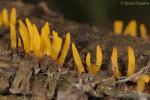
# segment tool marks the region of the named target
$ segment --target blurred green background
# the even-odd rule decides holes
[[[135,0],[25,0],[25,2],[37,4],[39,2],[44,1],[48,3],[48,7],[55,11],[59,12],[63,14],[65,18],[71,20],[85,23],[89,23],[89,24],[97,26],[102,28],[113,29],[113,22],[117,19],[123,20],[125,23],[126,24],[133,19],[135,19],[140,25],[140,23],[144,23],[147,27],[149,30],[150,28],[150,23],[149,25],[150,19],[150,5],[136,6],[127,6],[119,4],[122,2],[129,1],[137,1]],[[140,0],[138,1],[146,2],[150,3],[150,1],[148,0]]]

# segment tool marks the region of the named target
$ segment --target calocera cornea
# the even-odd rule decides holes
[[[118,58],[118,52],[116,47],[114,47],[112,52],[111,61],[112,68],[113,74],[115,79],[118,79],[121,75],[120,70],[119,72]],[[128,77],[134,74],[135,70],[135,56],[133,48],[130,46],[128,46],[128,66],[127,70],[128,68],[127,73],[127,77]]]
[[[16,14],[16,10],[17,9],[13,8],[11,9],[10,20],[9,22],[8,18],[8,13],[7,9],[3,9],[2,14],[2,16],[0,13],[0,25],[9,26],[10,24],[10,33],[11,47],[12,49],[16,49],[17,47],[17,40],[16,25],[16,21],[17,15]]]
[[[148,39],[147,30],[146,26],[144,24],[140,24],[140,29],[141,37],[146,40]]]
[[[126,28],[127,29],[125,29],[123,34],[126,35],[132,36],[133,37],[137,37],[137,22],[135,20],[131,20],[133,21],[130,21]]]
[[[145,84],[149,82],[150,78],[148,75],[142,75],[142,77],[141,75],[137,81],[137,91],[139,92],[143,92],[145,87]]]
[[[97,44],[96,51],[96,63],[94,64],[91,63],[90,57],[90,53],[88,52],[86,57],[86,61],[87,67],[88,72],[94,75],[97,74],[97,73],[100,69],[100,67],[102,63],[102,51],[100,46],[98,45]],[[81,58],[76,47],[74,43],[72,43],[72,49],[73,57],[77,67],[79,73],[85,73],[85,67],[83,66]]]
[[[135,70],[135,56],[133,48],[130,46],[128,48],[128,68],[127,75],[128,77],[134,74]]]
[[[138,30],[137,32],[138,28],[137,23],[135,20],[131,20],[128,24],[124,30],[123,29],[124,25],[123,21],[119,20],[116,20],[114,23],[114,33],[116,34],[129,35],[127,36],[137,37],[138,33],[137,34]],[[139,28],[141,37],[145,40],[147,40],[148,39],[147,30],[146,26],[144,24],[140,24]]]
[[[10,15],[10,17],[8,11],[6,8],[3,8],[1,13],[0,14],[0,26],[2,26],[9,27],[12,23],[12,25],[16,26],[16,21],[17,17],[16,12],[16,8],[13,7],[11,10]]]
[[[114,33],[117,34],[122,34],[123,26],[123,21],[119,20],[116,20],[114,23]]]
[[[117,49],[118,48],[114,47],[112,52],[111,61],[113,74],[115,79],[118,79],[121,75],[121,74],[119,70],[118,59],[118,54]]]
[[[25,23],[21,20],[19,20],[19,32],[20,34],[18,38],[16,39],[17,34],[16,33],[16,29],[15,31],[14,25],[11,24],[11,30],[10,35],[11,33],[11,47],[14,48],[18,47],[19,48],[23,48],[26,54],[30,54],[33,53],[37,58],[41,58],[45,55],[49,56],[51,59],[56,60],[57,60],[59,64],[63,64],[67,55],[69,49],[70,43],[70,34],[69,32],[67,33],[65,41],[63,47],[62,46],[62,38],[58,36],[58,33],[54,31],[52,33],[52,41],[50,38],[51,33],[50,31],[49,24],[47,21],[41,31],[41,35],[38,29],[34,23],[33,25],[27,17],[26,19],[26,23]],[[60,56],[57,55],[61,54],[60,55]],[[16,42],[13,41],[15,40]],[[62,47],[62,52],[61,50]],[[18,44],[17,42],[18,40]]]

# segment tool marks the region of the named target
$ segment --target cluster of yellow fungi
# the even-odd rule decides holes
[[[9,27],[11,24],[15,26],[16,24],[16,9],[14,8],[11,9],[10,16],[9,15],[8,11],[5,7],[4,10],[3,8],[0,14],[0,26],[2,26]]]
[[[131,20],[128,24],[126,28],[125,28],[123,32],[124,25],[123,21],[119,20],[116,20],[114,23],[114,32],[115,34],[119,34],[128,35],[133,37],[137,37],[138,33],[137,35],[138,31],[137,33],[138,29],[137,22],[135,20]],[[147,30],[146,26],[144,24],[140,24],[139,28],[141,37],[146,40],[148,39]]]
[[[19,28],[20,36],[18,37],[18,43],[18,47],[24,48],[25,53],[27,54],[31,54],[33,53],[36,57],[40,58],[44,56],[44,55],[48,56],[52,59],[54,60],[58,60],[59,65],[60,64],[63,64],[68,52],[70,43],[70,33],[67,33],[65,41],[63,47],[62,46],[62,38],[58,36],[58,33],[54,31],[51,32],[49,27],[49,23],[47,21],[45,24],[42,28],[41,32],[40,33],[36,25],[31,23],[29,19],[27,18],[25,19],[26,23],[25,23],[21,20],[19,20]],[[16,35],[16,31],[15,28],[11,27],[11,34],[13,34],[12,36]],[[51,34],[52,32],[52,39],[50,38]],[[15,41],[17,41],[17,40],[12,40],[12,42]],[[15,44],[17,42],[15,42],[11,44]],[[59,53],[61,55],[58,57]],[[61,50],[62,47],[62,52]]]
[[[40,32],[39,31],[36,25],[32,23],[31,22],[28,18],[26,18],[25,23],[21,20],[17,21],[19,22],[19,34],[17,34],[16,29],[16,9],[12,7],[10,16],[9,18],[7,9],[3,9],[1,14],[0,15],[0,26],[4,26],[9,27],[10,25],[10,32],[11,48],[14,49],[18,48],[22,48],[26,54],[33,54],[38,58],[40,58],[44,56],[44,55],[48,56],[53,60],[58,60],[58,64],[63,64],[67,55],[70,45],[70,33],[67,33],[63,47],[62,46],[62,38],[58,36],[58,33],[50,30],[49,24],[47,21]],[[87,53],[86,58],[86,63],[87,67],[84,67],[80,56],[76,47],[74,43],[72,43],[72,51],[73,57],[79,73],[84,73],[87,71],[92,74],[94,75],[98,73],[102,64],[102,50],[100,46],[101,45],[97,45],[96,50],[96,60],[95,64],[91,63],[91,57],[90,52]],[[122,76],[120,70],[119,72],[118,58],[118,54],[117,49],[118,48],[114,47],[112,52],[111,61],[113,74],[115,79],[117,79]],[[133,48],[129,46],[128,49],[128,64],[127,77],[129,77],[135,73],[135,56]],[[150,78],[148,75],[141,75],[143,76],[139,76],[139,78],[137,81],[137,91],[143,92],[142,91],[144,90],[145,84],[149,82]],[[131,21],[123,33],[125,35],[129,34],[130,35],[134,37],[137,35],[136,28],[137,28],[136,21]],[[114,24],[114,32],[118,34],[122,33],[123,26],[123,22],[121,21],[116,21]],[[140,28],[142,37],[145,39],[147,38],[147,32],[145,26],[141,23]]]
[[[94,75],[97,74],[97,73],[100,69],[100,67],[102,63],[102,51],[100,45],[97,45],[96,52],[96,63],[95,64],[91,64],[90,53],[90,52],[87,53],[86,60],[87,68],[88,72]],[[82,63],[82,61],[79,54],[77,49],[74,43],[72,43],[72,51],[73,55],[77,68],[79,72],[80,73],[84,73],[85,72],[85,68]]]
[[[129,77],[135,73],[135,64],[136,66],[135,61],[135,56],[133,48],[129,46],[128,49],[128,64],[127,77]],[[111,59],[113,74],[114,74],[114,78],[117,79],[121,76],[121,74],[119,70],[119,67],[117,59],[118,57],[117,49],[118,48],[114,47],[112,53]],[[137,80],[137,91],[142,92],[144,90],[145,84],[146,83],[148,83],[150,79],[150,77],[147,75],[143,75],[138,77],[140,78]]]

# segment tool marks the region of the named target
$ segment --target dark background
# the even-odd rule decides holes
[[[125,23],[125,25],[134,18],[138,23],[138,24],[143,23],[148,27],[146,28],[150,29],[150,3],[147,7],[147,5],[139,6],[129,6],[121,5],[120,2],[123,1],[123,2],[127,1],[133,1],[150,2],[149,0],[23,0],[28,3],[32,3],[36,4],[42,1],[48,2],[47,3],[49,8],[50,8],[54,11],[55,11],[59,12],[63,14],[65,18],[71,20],[85,23],[89,23],[89,24],[97,26],[102,28],[113,29],[113,22],[117,19],[123,20]]]

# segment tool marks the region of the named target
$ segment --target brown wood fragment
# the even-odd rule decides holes
[[[34,61],[32,60],[33,59],[28,57],[23,59],[20,61],[20,64],[18,70],[17,69],[16,74],[12,83],[10,90],[11,93],[15,93],[16,95],[16,93],[29,94],[30,92],[30,79],[33,71],[33,67],[36,65]]]

